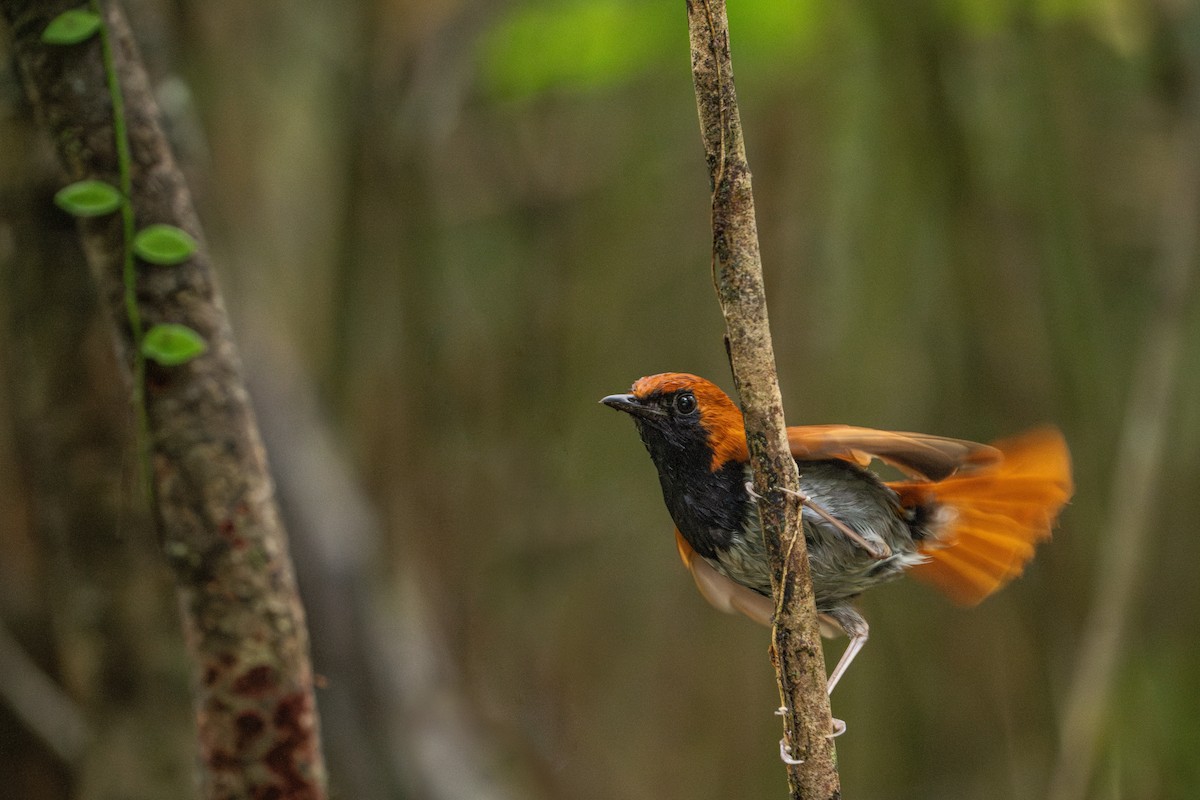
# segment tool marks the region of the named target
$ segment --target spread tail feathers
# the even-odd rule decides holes
[[[935,587],[959,604],[974,605],[1019,575],[1033,555],[1036,543],[1048,539],[1057,516],[1073,492],[1069,452],[1061,434],[1053,428],[1040,428],[992,445],[1004,455],[1000,462],[963,470],[939,482],[901,482],[890,484],[899,494],[904,507],[933,506],[952,509],[955,515],[944,531],[928,541],[922,551],[929,561],[911,568],[909,573]]]

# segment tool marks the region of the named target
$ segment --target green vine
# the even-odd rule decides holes
[[[48,24],[41,37],[44,43],[55,46],[75,46],[98,37],[112,112],[119,187],[114,187],[102,180],[88,179],[71,184],[56,193],[55,202],[60,208],[78,217],[97,217],[120,211],[122,223],[122,271],[125,310],[133,344],[132,386],[134,411],[136,416],[140,482],[148,500],[153,502],[153,485],[150,479],[149,421],[146,400],[146,363],[148,358],[166,367],[181,365],[204,353],[207,347],[202,337],[192,329],[178,324],[160,324],[145,330],[137,298],[138,257],[150,264],[171,266],[183,263],[198,249],[195,240],[178,227],[164,224],[151,225],[138,232],[133,201],[132,157],[123,94],[118,76],[112,39],[104,19],[100,0],[89,0],[89,7],[69,10],[58,16]]]
[[[134,345],[132,391],[137,430],[139,474],[140,483],[148,501],[152,503],[154,495],[151,477],[149,424],[145,396],[145,382],[146,360],[140,345],[144,336],[142,320],[136,293],[136,270],[132,248],[136,227],[132,198],[132,161],[126,124],[123,93],[118,79],[110,34],[101,16],[102,12],[98,0],[90,0],[90,8],[101,20],[99,32],[104,68],[112,106],[115,147],[118,165],[123,239],[122,253],[123,263],[124,303]]]

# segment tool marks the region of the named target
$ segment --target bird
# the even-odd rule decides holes
[[[959,605],[974,606],[1022,573],[1039,543],[1049,538],[1060,512],[1074,492],[1069,449],[1060,431],[1047,425],[989,445],[954,438],[834,424],[788,427],[787,440],[799,472],[803,523],[816,606],[823,636],[848,635],[849,642],[828,678],[826,688],[830,695],[868,638],[869,625],[854,603],[864,591],[909,574],[935,587]],[[606,396],[599,402],[630,415],[656,468],[666,506],[674,525],[677,549],[703,597],[719,609],[771,626],[773,611],[770,565],[762,535],[742,412],[722,389],[706,379],[688,373],[662,373],[638,379],[629,392]],[[875,459],[898,470],[905,479],[886,482],[869,467]]]

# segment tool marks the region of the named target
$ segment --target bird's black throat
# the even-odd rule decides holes
[[[747,517],[746,504],[752,502],[745,489],[745,463],[731,459],[713,469],[713,454],[708,444],[706,432],[698,422],[688,425],[661,425],[652,420],[637,420],[639,433],[657,469],[665,503],[675,525],[696,552],[705,558],[716,558],[718,553],[728,549],[732,538],[740,533]]]

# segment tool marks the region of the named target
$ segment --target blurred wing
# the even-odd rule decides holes
[[[865,468],[874,457],[896,468],[912,478],[931,480],[942,480],[960,471],[998,463],[1002,458],[1001,452],[990,446],[968,441],[910,432],[895,432],[843,425],[813,425],[788,428],[788,435],[791,453],[797,460],[812,460],[835,458],[851,461]]]
[[[774,609],[771,599],[737,583],[720,573],[695,552],[680,532],[676,529],[676,541],[680,556],[691,573],[700,592],[712,606],[727,613],[740,613],[766,626],[770,626]]]

